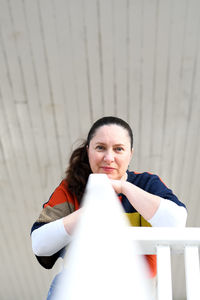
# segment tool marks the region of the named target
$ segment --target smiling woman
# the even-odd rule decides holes
[[[102,173],[107,175],[116,193],[117,193],[131,226],[185,226],[187,216],[187,212],[184,204],[180,202],[170,189],[162,182],[158,176],[146,172],[142,173],[130,172],[128,166],[131,160],[133,153],[133,136],[131,128],[124,120],[114,117],[105,117],[96,121],[91,128],[86,141],[72,153],[66,173],[66,177],[56,189],[51,196],[48,202],[43,205],[43,209],[39,217],[32,227],[32,245],[33,251],[41,265],[46,268],[52,268],[56,260],[64,255],[66,247],[71,242],[71,236],[82,211],[80,207],[82,199],[90,173]],[[149,254],[146,258],[148,262],[150,273],[153,278],[156,274],[156,257]],[[51,287],[48,296],[48,300],[53,296],[53,290]]]
[[[91,169],[93,173],[103,173],[107,174],[110,179],[122,179],[126,174],[127,169],[131,159],[133,151],[131,147],[131,143],[130,138],[126,129],[117,125],[113,124],[114,125],[104,125],[98,129],[87,147],[89,162]]]

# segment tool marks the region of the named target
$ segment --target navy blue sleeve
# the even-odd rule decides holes
[[[64,257],[66,250],[66,248],[63,248],[54,254],[50,256],[39,256],[35,255],[37,259],[41,266],[42,266],[47,269],[51,269],[52,268],[59,257]]]
[[[31,233],[35,230],[46,224],[45,222],[35,222],[32,227],[31,229]]]
[[[157,175],[151,175],[151,178],[150,176],[148,184],[149,186],[148,191],[153,194],[172,201],[176,203],[177,205],[185,207],[185,205],[180,201],[179,200],[176,195],[172,192],[172,190],[167,187]]]
[[[172,201],[178,205],[181,206],[185,207],[185,206],[177,197],[173,192],[172,190],[168,188],[160,178],[160,177],[154,174],[148,173],[150,172],[145,172],[141,173],[133,172],[128,171],[128,181],[132,183],[145,191],[158,196],[162,197],[163,199],[167,199]]]

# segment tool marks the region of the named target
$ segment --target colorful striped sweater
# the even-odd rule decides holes
[[[44,205],[39,217],[33,225],[31,231],[32,232],[45,224],[56,220],[66,216],[78,209],[80,205],[79,204],[75,196],[70,193],[67,186],[67,183],[64,179],[60,184],[55,190],[49,199]],[[133,184],[150,193],[172,201],[176,203],[177,205],[186,207],[185,205],[179,201],[177,197],[173,193],[161,180],[158,176],[146,172],[144,173],[139,173],[127,171],[127,181]],[[130,226],[145,226],[143,227],[151,226],[134,208],[123,194],[119,194],[119,198],[127,216],[130,222]],[[48,269],[52,268],[58,257],[63,257],[65,253],[66,249],[62,248],[56,253],[51,256],[36,256],[40,264],[44,267]],[[151,276],[154,277],[156,274],[156,255],[145,255],[150,269]]]

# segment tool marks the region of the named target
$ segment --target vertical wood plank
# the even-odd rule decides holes
[[[140,149],[141,155],[140,168],[144,170],[149,170],[150,166],[150,150],[152,134],[152,105],[154,94],[155,85],[154,87],[155,75],[154,66],[155,62],[155,58],[156,26],[156,9],[157,1],[144,1],[143,16],[143,31],[142,54],[142,90],[141,113],[141,130]]]
[[[88,64],[88,71],[89,91],[91,99],[92,122],[94,121],[103,115],[104,108],[103,104],[102,91],[102,61],[101,46],[99,22],[100,22],[98,12],[99,14],[99,2],[92,0],[84,0],[84,11],[85,33],[86,37],[87,57],[86,59]]]
[[[170,40],[170,17],[171,11],[172,1],[160,0],[162,1],[157,1],[155,8],[156,9],[155,16],[156,20],[155,21],[156,26],[155,39],[154,66],[154,85],[152,101],[152,122],[150,144],[150,154],[151,158],[150,169],[151,170],[159,175],[160,167],[160,161],[162,158],[161,154],[162,152],[163,130],[163,126],[165,115],[165,102],[167,85],[168,67],[169,52]]]
[[[43,167],[44,177],[42,181],[45,192],[49,193],[56,181],[59,182],[59,178],[62,171],[61,159],[58,147],[59,143],[57,141],[54,108],[52,100],[52,89],[50,81],[49,69],[46,50],[45,36],[39,2],[35,1],[25,1],[24,8],[27,24],[28,32],[30,39],[31,51],[33,67],[35,75],[37,97],[38,99],[38,103],[34,100],[30,100],[30,103],[35,102],[35,110],[32,103],[31,109],[35,111],[38,106],[41,115],[39,124],[41,131],[41,133],[37,135],[37,140],[41,148],[40,155],[40,162]],[[43,148],[43,142],[45,142],[45,146]],[[48,6],[46,8],[48,11]]]
[[[185,23],[185,33],[182,51],[182,61],[180,69],[180,84],[179,89],[180,97],[177,109],[177,121],[179,125],[177,128],[176,133],[175,144],[173,158],[173,162],[171,166],[172,181],[180,194],[180,197],[183,197],[183,188],[186,199],[190,194],[189,187],[191,187],[192,181],[192,176],[195,165],[194,161],[195,161],[198,139],[195,138],[196,133],[195,132],[199,126],[197,115],[195,117],[195,111],[199,109],[197,102],[195,99],[195,89],[196,79],[198,75],[198,70],[199,66],[198,62],[199,48],[199,11],[200,7],[196,0],[188,2],[187,12]],[[188,192],[185,191],[187,187],[183,187],[183,180],[188,182]],[[189,127],[193,124],[193,128]],[[179,171],[183,168],[183,172]]]
[[[160,173],[163,178],[165,177],[168,178],[169,184],[171,180],[171,169],[170,167],[173,161],[173,154],[175,142],[175,133],[177,129],[177,120],[176,122],[177,110],[178,104],[180,100],[179,93],[180,76],[181,58],[180,54],[182,50],[183,41],[184,37],[184,30],[186,7],[186,1],[172,1],[172,8],[170,20],[170,38],[169,43],[168,72],[167,76],[165,102],[165,113],[163,125],[162,155],[162,158],[160,166]]]
[[[114,49],[113,38],[113,8],[111,0],[106,1],[102,1],[98,0],[98,13],[100,32],[100,48],[102,59],[102,79],[103,91],[102,95],[104,103],[104,115],[115,115],[114,96],[114,64],[113,53]]]
[[[68,143],[66,143],[65,149],[69,148],[70,150],[72,144],[80,137],[80,113],[78,104],[77,100],[77,96],[75,76],[75,70],[74,66],[75,64],[75,60],[72,41],[72,30],[71,25],[69,5],[69,1],[61,0],[59,1],[54,1],[55,12],[56,18],[56,26],[58,41],[58,52],[59,66],[61,74],[63,94],[64,109],[64,113],[66,121],[66,127],[64,128],[68,133]]]
[[[133,160],[131,164],[135,170],[139,170],[140,166],[141,148],[140,149],[141,131],[141,110],[142,88],[142,68],[141,70],[142,60],[141,56],[142,48],[142,24],[143,20],[142,16],[143,8],[143,1],[136,0],[134,1],[129,1],[129,31],[128,29],[129,35],[129,55],[128,64],[130,69],[129,72],[129,99],[129,108],[128,106],[129,114],[129,122],[133,130],[134,138],[134,153]]]
[[[85,137],[87,133],[91,123],[91,116],[92,118],[91,112],[89,92],[88,83],[88,66],[86,61],[87,55],[86,50],[87,44],[85,33],[84,23],[84,19],[83,0],[76,0],[74,1],[69,1],[70,16],[70,20],[72,31],[72,42],[73,46],[74,58],[75,66],[74,64],[76,87],[77,85],[77,98],[79,107],[80,117],[79,115],[81,130],[81,137]]]
[[[47,69],[48,74],[50,91],[51,111],[54,124],[55,132],[55,137],[54,146],[55,148],[57,143],[57,152],[59,165],[56,167],[63,171],[64,167],[63,168],[65,157],[68,153],[68,141],[69,139],[67,127],[67,117],[65,113],[64,104],[64,96],[63,89],[64,83],[61,74],[60,69],[62,62],[59,58],[59,43],[57,30],[56,25],[57,25],[56,21],[55,8],[52,1],[47,1],[43,0],[45,1],[40,1],[40,11],[42,20],[42,24],[44,36],[45,52],[46,55]]]
[[[185,201],[189,208],[190,204],[191,205],[191,210],[190,214],[188,216],[188,224],[196,224],[193,226],[200,226],[198,215],[199,207],[199,185],[198,176],[200,161],[200,141],[198,137],[198,134],[200,126],[200,121],[199,117],[200,111],[200,103],[199,98],[200,88],[199,84],[200,76],[200,47],[199,32],[200,28],[199,17],[198,19],[197,30],[195,31],[197,35],[196,38],[195,53],[195,57],[189,60],[188,64],[190,68],[187,69],[186,75],[187,77],[187,72],[191,72],[193,69],[192,77],[193,75],[193,82],[191,82],[191,90],[189,102],[191,104],[190,109],[187,120],[187,129],[186,136],[183,159],[182,172],[180,180],[180,197],[184,198]],[[194,19],[192,23],[194,25],[196,20],[195,16],[200,4],[199,2],[195,2],[195,5],[193,5],[193,11],[190,18]],[[191,64],[193,64],[193,68],[191,69]],[[185,186],[184,182],[187,182],[187,185]],[[190,33],[191,39],[193,35]],[[194,202],[194,205],[191,204]]]
[[[116,114],[123,119],[127,120],[127,112],[128,104],[127,106],[128,101],[127,96],[127,73],[128,69],[127,62],[127,31],[128,27],[127,21],[128,23],[127,14],[127,1],[119,0],[115,0],[117,1],[113,1],[113,21],[114,29],[113,33],[114,45],[114,51],[113,55],[114,59],[114,82],[116,91],[115,100],[116,110]]]

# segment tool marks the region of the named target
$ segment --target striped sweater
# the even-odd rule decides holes
[[[47,223],[51,222],[66,216],[78,209],[80,205],[79,204],[75,196],[70,193],[67,186],[67,183],[64,179],[60,184],[55,190],[47,202],[43,206],[43,208],[38,218],[32,227],[31,232],[42,226]],[[127,171],[127,181],[150,193],[172,201],[180,206],[184,206],[173,193],[161,180],[158,176],[146,172],[144,173],[139,173]],[[123,194],[119,194],[119,198],[126,214],[130,222],[130,226],[145,226],[143,227],[151,226],[134,208]],[[62,248],[56,253],[51,256],[36,256],[40,264],[47,269],[52,268],[58,257],[63,257],[65,253],[66,249]],[[144,255],[148,263],[151,275],[153,278],[156,274],[156,255]]]

